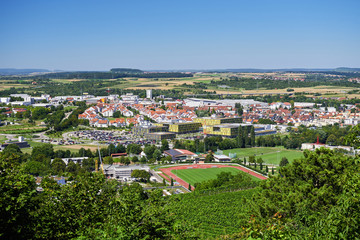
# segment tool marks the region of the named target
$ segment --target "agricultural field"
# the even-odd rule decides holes
[[[236,174],[243,171],[240,170],[235,168],[228,167],[226,168],[217,168],[197,169],[192,169],[172,170],[171,172],[188,183],[192,184],[191,185],[212,179],[216,179],[217,175],[221,173],[222,172],[229,172],[235,175]],[[252,177],[253,181],[254,180],[258,181],[261,180],[255,177]]]
[[[188,231],[193,231],[194,235],[201,238],[199,239],[214,239],[222,235],[237,233],[241,229],[242,224],[239,220],[243,219],[248,220],[247,211],[250,205],[246,203],[251,200],[252,196],[257,193],[258,189],[251,189],[235,192],[230,192],[213,195],[204,194],[202,195],[198,195],[194,193],[187,194],[183,194],[180,196],[172,196],[167,206],[170,210],[177,218],[181,223],[190,228]]]
[[[286,149],[282,147],[256,147],[252,148],[239,148],[235,149],[225,150],[222,152],[226,155],[229,155],[229,153],[236,153],[236,157],[241,159],[242,158],[252,156],[261,157],[264,161],[266,163],[270,164],[279,165],[280,161],[281,161],[282,157],[286,157],[289,161],[290,163],[295,159],[300,158],[303,156],[303,152],[298,150],[292,150]]]
[[[163,89],[161,90],[179,88],[179,85],[185,84],[192,85],[196,82],[207,83],[211,83],[209,82],[213,80],[215,81],[220,80],[220,76],[225,76],[220,74],[214,75],[207,75],[197,74],[193,76],[195,77],[175,78],[152,79],[147,78],[131,79],[126,79],[126,81],[112,87],[112,88],[133,89],[144,89],[144,87],[150,87],[153,89]]]
[[[291,93],[305,93],[309,95],[307,96],[314,96],[314,94],[328,95],[331,94],[338,97],[343,95],[347,93],[348,91],[355,90],[355,88],[348,87],[330,86],[318,86],[314,87],[305,87],[291,88],[295,90]],[[247,95],[247,94],[252,95],[276,94],[287,94],[290,92],[287,92],[287,88],[283,89],[263,89],[259,87],[259,89],[249,90],[240,91],[242,94]],[[227,91],[221,90],[221,92],[217,90],[217,94],[222,92],[226,93]],[[236,91],[229,91],[231,93],[236,93]]]
[[[87,145],[84,144],[80,145],[53,145],[54,151],[60,150],[64,150],[64,151],[68,150],[71,152],[78,152],[80,148],[89,149],[92,151],[96,151],[98,148],[97,146],[91,145]],[[27,142],[29,143],[31,147],[29,148],[22,148],[21,151],[25,153],[31,153],[33,147],[40,146],[46,143],[31,141],[31,140]],[[100,148],[104,146],[100,145]]]
[[[112,79],[82,79],[81,77],[72,79],[66,79],[50,78],[51,84],[44,82],[39,82],[38,85],[30,85],[32,79],[20,80],[16,81],[4,80],[4,84],[0,84],[0,90],[10,89],[10,87],[23,88],[26,93],[32,94],[34,90],[45,93],[49,93],[57,95],[65,95],[67,91],[61,91],[76,85],[75,89],[79,90],[72,94],[79,94],[80,90],[79,86],[84,87],[84,91],[92,94],[96,94],[109,88],[118,90],[122,89],[127,90],[142,90],[145,88],[150,88],[156,90],[178,90],[185,91],[187,95],[195,94],[200,90],[207,92],[219,94],[237,94],[245,96],[271,94],[290,94],[287,91],[288,85],[281,84],[276,88],[262,87],[260,83],[257,87],[257,80],[252,78],[294,78],[302,78],[307,77],[302,73],[288,73],[274,72],[272,73],[219,73],[215,74],[205,73],[197,73],[192,76],[194,77],[152,78],[131,77]],[[328,95],[335,96],[345,96],[349,98],[354,98],[360,96],[360,94],[350,91],[359,89],[357,87],[333,86],[328,86],[325,80],[320,86],[310,87],[300,87],[307,85],[299,83],[296,87],[291,87],[292,80],[290,80],[290,86],[294,91],[291,93],[305,93],[307,97],[316,96],[324,96]],[[219,86],[220,85],[227,85],[220,82],[231,77],[246,78],[248,83],[252,86],[251,90],[245,90],[240,83],[228,88]],[[201,84],[207,88],[194,87],[195,84]],[[28,84],[18,84],[21,81]],[[93,92],[94,87],[98,90]],[[59,86],[54,87],[54,83]],[[330,75],[328,80],[332,79]],[[66,87],[62,89],[61,85]],[[277,80],[283,82],[285,80]],[[218,82],[218,84],[212,82]],[[346,93],[351,92],[351,94]]]

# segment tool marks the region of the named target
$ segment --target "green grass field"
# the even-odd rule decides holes
[[[222,172],[229,172],[235,175],[236,174],[243,171],[235,168],[226,167],[228,168],[218,168],[198,169],[192,169],[172,170],[171,172],[179,177],[183,180],[193,185],[196,183],[198,183],[212,179],[216,179],[217,175],[218,174]],[[250,176],[255,180],[260,180],[250,175],[248,176]]]
[[[283,157],[285,157],[291,162],[295,159],[300,158],[304,155],[302,151],[285,149],[282,147],[257,147],[255,148],[241,148],[226,150],[224,152],[225,155],[229,155],[229,153],[236,153],[236,157],[238,158],[242,158],[247,157],[255,155],[257,159],[257,157],[261,157],[264,161],[266,163],[278,165]]]
[[[7,140],[6,136],[2,135],[0,135],[0,142],[3,143]]]

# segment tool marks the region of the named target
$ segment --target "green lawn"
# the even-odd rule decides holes
[[[238,158],[242,158],[251,156],[255,155],[257,157],[255,158],[260,157],[267,163],[278,165],[283,157],[285,157],[291,162],[295,159],[299,158],[303,156],[303,152],[298,150],[291,150],[285,149],[282,147],[257,147],[253,148],[241,148],[226,150],[224,152],[225,155],[229,155],[229,153],[236,153],[236,157]]]
[[[238,169],[229,167],[225,167],[227,168],[218,168],[198,169],[192,169],[172,170],[171,172],[179,177],[183,180],[193,185],[196,183],[199,183],[208,180],[212,179],[216,179],[217,175],[218,174],[222,172],[231,172],[232,174],[236,174],[243,171]],[[255,180],[259,180],[257,178],[253,177],[251,177]]]
[[[282,157],[286,157],[289,161],[291,163],[294,159],[298,159],[304,156],[302,151],[298,151],[284,150],[284,151],[272,153],[265,154],[260,156],[264,161],[265,162],[270,164],[279,165],[280,161],[281,161]]]
[[[0,142],[3,143],[7,140],[6,136],[2,135],[0,135]]]
[[[69,110],[73,110],[78,108],[78,106],[67,106],[63,109],[66,111]]]

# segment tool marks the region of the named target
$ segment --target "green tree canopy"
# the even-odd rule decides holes
[[[335,224],[341,227],[342,231],[346,231],[346,225],[334,219],[338,216],[338,212],[336,215],[329,214],[341,209],[342,213],[348,209],[350,215],[356,212],[355,208],[350,210],[351,200],[346,197],[351,195],[351,191],[349,187],[357,177],[353,178],[354,175],[358,176],[359,169],[358,160],[351,157],[340,154],[324,148],[320,148],[312,152],[305,151],[305,158],[295,160],[292,164],[282,167],[280,171],[281,175],[271,177],[261,184],[261,194],[254,201],[252,210],[252,214],[256,213],[256,222],[252,224],[259,224],[265,227],[268,224],[277,221],[278,230],[281,228],[300,239],[306,236],[314,239],[316,232],[323,234],[324,238],[328,231],[338,231],[337,226],[331,229],[326,227],[326,219],[333,219],[330,225]],[[348,225],[353,227],[352,234],[359,229],[357,224]],[[319,221],[323,221],[323,225],[319,225]],[[359,193],[358,189],[354,193],[355,195]],[[357,219],[359,215],[352,215]],[[346,203],[350,205],[342,205]]]
[[[142,181],[148,181],[150,178],[150,173],[144,170],[140,170],[136,169],[132,171],[131,176],[131,177],[136,178],[142,179],[140,180]]]
[[[56,158],[52,161],[51,166],[52,172],[57,175],[61,175],[64,171],[65,173],[66,166],[65,162],[61,159],[60,158]]]
[[[53,158],[54,156],[54,152],[53,145],[48,143],[47,144],[43,144],[39,146],[35,146],[32,150],[31,157],[34,157],[40,154],[42,154],[46,156],[46,157]]]
[[[283,167],[289,164],[289,162],[287,158],[285,157],[284,156],[281,160],[279,165],[281,166],[279,167]]]
[[[22,154],[22,152],[18,145],[14,144],[9,144],[8,147],[7,145],[3,151],[5,153],[11,153],[18,154]]]
[[[1,216],[0,221],[0,238],[5,239],[25,239],[30,238],[33,233],[29,224],[36,219],[32,218],[31,213],[36,207],[35,199],[34,198],[36,194],[35,186],[35,179],[31,176],[25,173],[19,164],[21,162],[19,155],[15,155],[5,156],[2,152],[0,155],[0,212]]]
[[[166,150],[169,150],[169,144],[167,139],[163,139],[161,142],[161,150],[162,152]]]

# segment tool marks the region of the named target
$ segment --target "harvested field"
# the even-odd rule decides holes
[[[78,150],[82,148],[87,149],[91,149],[89,150],[94,151],[98,149],[98,147],[96,146],[80,145],[61,145],[64,147],[69,149],[73,149]]]

